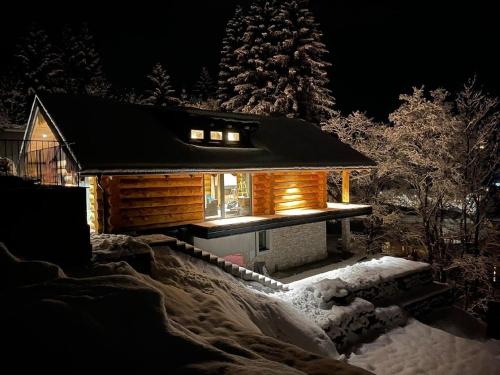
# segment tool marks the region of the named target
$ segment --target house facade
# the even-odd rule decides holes
[[[164,108],[116,103],[97,98],[60,95],[52,95],[35,99],[23,143],[20,159],[27,161],[23,167],[27,175],[38,178],[41,183],[87,186],[88,221],[93,231],[111,233],[137,233],[150,232],[171,233],[181,230],[195,246],[222,256],[238,257],[243,265],[250,267],[262,261],[270,271],[279,270],[326,258],[326,222],[371,213],[370,206],[349,203],[349,171],[372,168],[374,162],[311,124],[301,120],[214,112],[191,109]],[[341,174],[343,179],[342,202],[327,202],[327,175],[332,172]]]

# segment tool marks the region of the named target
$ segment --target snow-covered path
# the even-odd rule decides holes
[[[364,368],[378,375],[412,375],[416,374],[439,375],[495,375],[500,373],[500,341],[491,340],[487,342],[481,342],[458,337],[424,324],[416,320],[411,320],[408,325],[393,330],[381,336],[373,342],[362,346],[357,352],[350,357],[349,364]]]

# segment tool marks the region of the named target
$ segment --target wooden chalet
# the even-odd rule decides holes
[[[370,206],[349,203],[349,170],[374,168],[374,162],[332,136],[324,133],[317,127],[302,120],[205,111],[194,109],[164,108],[118,103],[97,98],[62,95],[48,95],[35,99],[25,135],[21,159],[41,157],[45,161],[38,172],[47,182],[68,185],[76,184],[88,186],[87,200],[89,225],[97,232],[121,233],[134,232],[166,232],[183,228],[195,245],[220,255],[240,254],[246,265],[259,261],[266,262],[267,268],[282,269],[326,256],[326,221],[371,213]],[[343,179],[342,202],[327,202],[327,174],[333,171],[341,174]]]

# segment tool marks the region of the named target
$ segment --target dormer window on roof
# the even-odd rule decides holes
[[[210,131],[210,140],[215,141],[222,141],[223,139],[223,135],[222,131]]]
[[[204,130],[200,130],[192,129],[191,130],[190,138],[193,140],[203,140],[204,138]]]
[[[239,142],[240,140],[240,133],[238,132],[228,132],[227,135],[227,140],[230,142]]]

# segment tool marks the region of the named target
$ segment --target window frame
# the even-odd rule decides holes
[[[256,232],[256,244],[257,252],[259,253],[271,250],[270,241],[270,237],[271,235],[270,230],[262,230]],[[261,248],[261,233],[265,234],[264,235],[264,242],[265,242]]]
[[[248,191],[250,201],[249,204],[249,213],[246,215],[238,216],[226,217],[225,209],[225,197],[224,190],[225,188],[224,173],[215,173],[219,177],[219,187],[218,185],[220,198],[221,215],[217,217],[211,217],[207,221],[214,220],[218,220],[222,219],[238,217],[251,216],[253,212],[253,208],[252,179],[252,173],[236,172],[237,173],[244,174],[248,175],[249,189],[249,193]],[[206,206],[205,199],[206,195],[205,184],[203,183],[203,196],[204,220],[207,220],[206,213]],[[203,182],[205,177],[205,175],[210,175],[215,174],[213,173],[207,173],[203,175]]]
[[[205,140],[205,130],[203,129],[190,129],[190,139],[191,141],[200,142]],[[202,137],[201,138],[197,138],[193,137],[194,132],[201,132]]]

